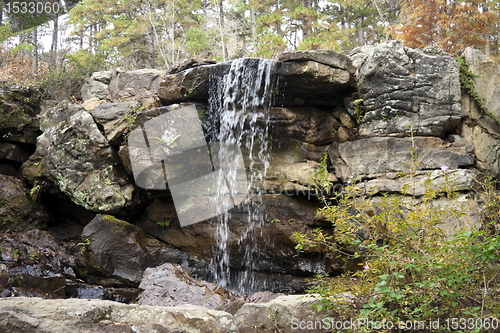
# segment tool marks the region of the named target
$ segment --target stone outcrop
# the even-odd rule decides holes
[[[128,305],[110,301],[69,299],[63,300],[45,300],[38,298],[13,298],[0,301],[0,331],[8,333],[41,332],[64,333],[71,331],[75,331],[83,333],[100,332],[133,333],[131,332],[147,333],[156,331],[165,332],[192,332],[237,333],[238,331],[231,314],[226,312],[213,310],[198,306],[188,305],[183,305],[175,307],[157,307],[141,305]]]
[[[451,141],[445,141],[437,137],[422,137],[408,138],[377,137],[357,140],[332,146],[328,152],[335,174],[346,181],[354,177],[365,178],[373,178],[385,175],[389,173],[406,172],[410,170],[412,140],[414,149],[413,154],[419,160],[415,167],[416,170],[427,170],[440,169],[443,165],[453,170],[474,165],[473,147],[460,136],[452,136]],[[363,150],[363,154],[358,153]]]
[[[199,306],[186,304],[175,306],[152,306],[132,304],[128,305],[104,300],[83,300],[77,299],[55,300],[46,300],[39,298],[11,298],[0,301],[0,330],[7,333],[44,332],[63,333],[72,330],[84,333],[91,332],[152,332],[235,333],[273,333],[277,331],[285,333],[295,332],[299,329],[309,332],[323,332],[327,326],[314,327],[314,323],[328,317],[323,323],[330,325],[340,318],[332,311],[313,312],[311,305],[320,303],[319,297],[308,295],[296,295],[292,296],[280,296],[266,303],[246,303],[233,315],[227,312],[210,309]],[[349,296],[345,295],[345,301],[349,301]]]
[[[84,228],[82,236],[85,246],[81,253],[79,261],[80,269],[80,274],[92,283],[108,286],[138,286],[147,267],[155,267],[164,263],[185,263],[187,257],[185,253],[146,235],[142,230],[131,224],[108,215],[98,215]]]
[[[500,124],[489,116],[479,111],[476,103],[465,91],[462,96],[462,115],[465,119],[462,122],[462,135],[474,146],[477,159],[477,168],[482,171],[490,173],[496,178],[500,171],[499,163],[500,157]],[[474,87],[480,98],[484,103],[488,110],[494,117],[500,118],[500,66],[485,56],[479,51],[468,47],[463,54],[471,72],[478,76],[473,79]]]
[[[394,136],[401,137],[406,136],[410,133],[409,124],[413,125],[413,133],[418,136],[431,136],[442,137],[458,126],[461,116],[461,97],[458,65],[452,56],[430,55],[421,50],[406,48],[398,41],[390,41],[379,45],[369,52],[359,66],[359,95],[364,101],[365,112],[359,131],[359,136],[363,138],[378,136]]]

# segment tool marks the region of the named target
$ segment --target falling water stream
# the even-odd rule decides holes
[[[210,77],[208,121],[211,125],[208,131],[209,140],[219,143],[217,151],[212,153],[214,165],[221,166],[234,155],[234,145],[238,146],[245,156],[247,195],[238,208],[247,211],[248,222],[239,235],[239,246],[244,247],[243,261],[237,264],[244,269],[232,275],[231,264],[232,255],[229,246],[231,211],[225,212],[218,217],[217,226],[217,246],[211,263],[213,280],[225,288],[242,293],[248,293],[259,289],[258,283],[249,272],[253,271],[261,249],[256,248],[256,243],[251,240],[261,231],[266,216],[261,204],[261,191],[258,185],[263,182],[270,163],[270,154],[268,132],[269,109],[272,101],[272,93],[276,86],[276,61],[251,58],[241,58],[231,62],[229,70],[217,71],[216,65]],[[238,170],[226,168],[227,177],[219,184],[220,191],[237,188]]]

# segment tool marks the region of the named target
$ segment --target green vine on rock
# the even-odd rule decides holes
[[[456,59],[459,66],[459,77],[461,88],[467,92],[473,99],[475,101],[479,111],[485,114],[490,118],[500,124],[500,119],[490,112],[477,92],[474,87],[474,84],[472,79],[478,77],[478,76],[471,72],[468,65],[465,60],[464,55]]]
[[[356,122],[359,124],[360,124],[364,116],[366,111],[364,106],[364,102],[363,99],[357,99],[354,101],[355,109]]]

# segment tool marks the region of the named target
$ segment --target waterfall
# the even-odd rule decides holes
[[[262,227],[265,217],[261,202],[261,192],[259,184],[263,182],[269,166],[270,156],[268,133],[269,108],[272,101],[272,94],[276,86],[276,61],[251,58],[241,58],[231,62],[229,70],[226,66],[215,66],[210,76],[209,96],[209,107],[206,123],[209,141],[218,142],[217,146],[211,144],[213,164],[222,168],[224,161],[232,160],[231,155],[235,153],[233,148],[235,144],[242,150],[245,158],[247,192],[248,194],[237,209],[244,210],[248,213],[248,222],[242,234],[238,234],[240,247],[244,247],[244,256],[239,264],[244,271],[231,275],[231,252],[228,246],[230,232],[231,210],[221,214],[217,220],[217,247],[212,258],[212,272],[214,281],[224,287],[242,293],[254,291],[258,286],[248,273],[254,269],[255,262],[258,258],[259,249],[256,249],[251,240]],[[220,194],[223,195],[224,190],[238,188],[237,184],[239,176],[236,169],[226,168],[224,183],[219,184]],[[232,193],[233,197],[239,193]]]

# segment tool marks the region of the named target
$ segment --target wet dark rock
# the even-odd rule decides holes
[[[182,304],[189,304],[203,306],[210,309],[220,310],[224,310],[230,301],[235,299],[234,295],[218,285],[204,281],[197,280],[191,277],[189,272],[181,266],[176,264],[167,263],[154,268],[147,268],[144,272],[139,288],[141,292],[138,299],[138,305],[167,306],[174,306]]]
[[[187,258],[187,254],[161,242],[151,237],[147,237],[142,230],[131,224],[108,215],[98,215],[85,227],[82,237],[84,247],[79,257],[79,274],[91,283],[106,286],[136,286],[140,283],[142,275],[146,268],[160,265],[167,262],[183,264]]]
[[[392,136],[405,137],[411,132],[408,126],[412,123],[414,135],[443,137],[447,133],[454,130],[458,126],[461,116],[460,100],[461,96],[458,64],[451,56],[433,55],[428,55],[421,50],[406,48],[398,41],[389,41],[379,45],[369,53],[359,65],[359,96],[363,99],[366,112],[361,124],[359,132],[359,137]]]
[[[66,290],[66,298],[93,299],[110,300],[114,301],[127,304],[135,301],[139,293],[139,290],[135,288],[105,288],[101,286],[91,285],[80,282],[75,282],[67,279]]]
[[[227,245],[231,257],[230,266],[238,273],[250,270],[269,273],[288,274],[301,277],[299,281],[304,281],[303,276],[310,276],[324,272],[324,267],[321,254],[314,251],[298,254],[295,248],[295,244],[290,238],[293,232],[297,231],[305,233],[315,228],[316,211],[319,206],[316,202],[282,194],[270,194],[262,196],[262,203],[266,213],[266,219],[263,226],[255,226],[253,235],[244,240],[240,240],[240,236],[249,226],[249,216],[257,207],[249,206],[250,214],[245,207],[237,207],[231,210],[230,229]],[[216,241],[218,230],[217,221],[207,221],[184,227],[180,227],[172,201],[168,198],[156,198],[137,223],[146,232],[179,249],[188,253],[191,258],[196,258],[196,267],[190,266],[190,272],[198,278],[207,279],[206,272],[210,261],[204,258],[210,258],[217,249]],[[260,250],[252,264],[251,268],[247,267],[245,261],[245,250],[247,245],[257,246]],[[261,285],[262,289],[280,292],[282,288],[289,288],[285,283],[276,283],[269,286]],[[168,219],[171,224],[167,227],[161,227],[158,223]],[[269,281],[276,280],[278,276],[272,276]],[[274,255],[279,252],[279,259]],[[262,281],[259,276],[258,281]]]
[[[0,174],[0,222],[1,220],[0,230],[6,230],[6,227],[16,231],[27,230],[37,228],[45,228],[49,219],[49,215],[41,204],[31,199],[29,191],[19,179],[14,177]]]
[[[66,279],[71,279],[75,278],[73,270],[76,266],[74,262],[74,257],[46,231],[42,231],[37,229],[15,233],[8,233],[0,234],[0,262],[2,269],[1,277],[3,282],[7,276],[9,284],[2,283],[4,287],[12,291],[14,296],[28,296],[50,298],[63,298],[65,294]]]
[[[70,117],[74,115],[74,114],[83,110],[82,106],[78,104],[73,104],[66,100],[65,100],[52,107],[46,109],[41,112],[40,117],[40,130],[45,131],[49,128],[54,127],[58,125],[63,122],[68,121]]]
[[[59,274],[41,277],[27,274],[19,274],[12,277],[10,281],[10,286],[15,288],[15,296],[26,296],[30,294],[34,297],[45,294],[45,298],[64,298],[65,294],[66,278]]]
[[[300,108],[290,107],[288,108],[271,108],[269,112],[270,114],[270,123],[273,129],[273,135],[280,136],[287,139],[292,138],[302,142],[319,145],[331,144],[335,136],[336,130],[340,125],[338,121],[326,112],[312,107],[304,107]]]
[[[23,163],[30,157],[30,152],[28,151],[18,144],[4,142],[0,142],[0,160],[2,159],[17,163]]]

